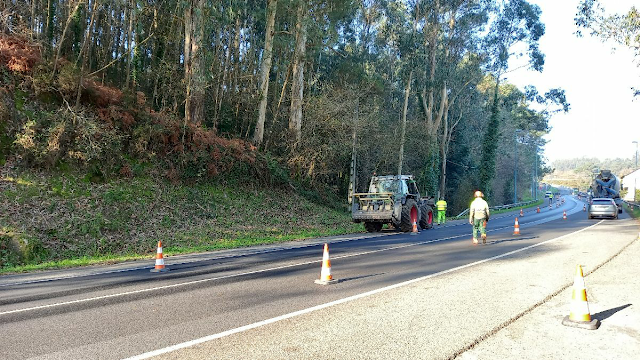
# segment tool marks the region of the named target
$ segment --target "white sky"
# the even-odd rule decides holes
[[[595,157],[603,160],[607,158],[630,158],[635,156],[636,146],[632,141],[640,141],[640,97],[633,99],[631,87],[640,88],[640,70],[631,51],[617,44],[605,43],[583,31],[584,37],[578,38],[574,34],[577,29],[574,20],[579,0],[529,0],[542,8],[541,21],[545,24],[546,32],[540,42],[540,49],[546,55],[543,73],[524,70],[515,71],[507,76],[507,80],[521,88],[530,84],[536,86],[540,93],[559,87],[564,89],[571,108],[570,112],[556,114],[550,119],[551,133],[544,138],[548,140],[544,154],[550,162],[560,159],[587,157]],[[601,0],[608,14],[625,13],[634,5],[638,8],[638,0]]]

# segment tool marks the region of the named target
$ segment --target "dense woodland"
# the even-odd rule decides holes
[[[1,4],[0,77],[0,161],[6,165],[51,170],[81,169],[93,179],[161,175],[172,181],[227,181],[252,182],[265,186],[302,187],[336,195],[346,203],[350,180],[350,166],[355,153],[358,190],[364,190],[371,174],[411,173],[417,176],[420,190],[431,195],[443,194],[454,210],[466,207],[474,189],[484,190],[491,204],[512,203],[515,184],[519,200],[530,197],[532,185],[549,170],[542,158],[543,135],[549,131],[548,120],[553,112],[570,110],[562,89],[519,89],[505,81],[509,72],[529,68],[542,72],[545,60],[537,45],[544,32],[538,7],[523,0],[128,0],[3,0]]]

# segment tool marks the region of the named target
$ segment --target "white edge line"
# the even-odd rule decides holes
[[[95,297],[75,300],[32,307],[0,312],[0,316],[38,310],[62,306],[82,303],[124,296],[132,295],[154,291],[191,285],[213,281],[261,273],[276,270],[306,265],[322,261],[320,260],[314,260],[310,261],[286,265],[278,267],[270,268],[235,274],[174,284],[163,286],[118,293]],[[363,252],[333,257],[334,260],[371,254],[380,252],[400,249],[404,248],[449,240],[469,236],[467,235],[459,235],[413,243]],[[546,217],[536,221],[524,224],[523,227],[550,221]],[[509,226],[488,230],[487,232],[497,231],[510,228]],[[304,248],[319,245],[315,244],[301,247]],[[351,239],[335,242],[337,243],[350,241]]]
[[[562,236],[499,255],[439,272],[381,288],[308,308],[239,327],[222,332],[156,350],[124,359],[127,360],[141,360],[175,351],[216,339],[239,333],[284,320],[355,300],[359,299],[428,279],[453,272],[508,256],[568,237],[597,226],[601,221],[590,226]]]
[[[315,246],[324,242],[288,247],[279,247],[254,251],[249,251],[246,253],[210,257],[198,258],[170,264],[172,266],[188,264],[195,262],[213,260],[219,260],[249,256],[281,251],[302,249]],[[138,267],[83,274],[63,276],[50,278],[32,280],[21,282],[0,284],[0,287],[14,286],[71,279],[83,277],[110,274],[149,269],[153,268],[153,264]],[[383,237],[397,235],[397,233],[389,234],[364,234],[352,237],[345,237],[350,234],[339,235],[334,241],[331,241],[332,244],[372,238]],[[555,220],[555,219],[544,218],[528,224],[542,223]],[[464,222],[441,227],[442,228],[459,226],[467,224]],[[505,214],[496,218],[497,219],[513,216]],[[487,231],[498,231],[507,227]],[[329,240],[331,237],[327,237]]]
[[[214,260],[222,260],[249,256],[281,251],[302,249],[315,246],[324,242],[288,247],[281,246],[272,248],[250,251],[245,253],[233,254],[218,256],[189,259],[174,263],[167,263],[166,265],[174,266],[188,264],[196,262]],[[21,282],[7,283],[0,284],[0,287],[14,286],[45,282],[50,282],[84,277],[101,275],[134,271],[149,269],[153,269],[154,265],[151,263],[137,267],[114,270],[110,270],[73,275],[55,277],[31,280]],[[393,235],[396,234],[362,234],[358,236],[352,237],[339,236],[330,243],[339,243]],[[155,253],[154,257],[151,261],[155,261]],[[144,259],[140,261],[145,261],[148,259]],[[169,257],[165,257],[167,260]]]
[[[137,294],[154,291],[191,285],[230,278],[256,274],[260,273],[316,263],[323,261],[321,260],[313,260],[311,261],[303,262],[264,269],[235,274],[231,274],[223,276],[192,281],[156,287],[125,292],[63,302],[13,310],[0,312],[0,316],[5,315],[56,307],[87,302]],[[449,240],[465,236],[466,235],[459,235],[450,237],[425,241],[392,247],[385,248],[363,252],[333,257],[334,259],[339,259],[359,256],[386,251],[396,250],[398,249]],[[318,246],[319,244],[314,245]]]

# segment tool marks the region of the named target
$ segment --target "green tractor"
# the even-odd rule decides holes
[[[357,193],[352,196],[352,220],[357,223],[363,222],[366,230],[370,232],[380,232],[384,224],[389,224],[400,231],[407,232],[412,231],[414,222],[422,229],[429,229],[433,227],[433,213],[434,199],[430,197],[421,198],[413,176],[409,175],[389,175],[385,176],[372,176],[368,193]]]

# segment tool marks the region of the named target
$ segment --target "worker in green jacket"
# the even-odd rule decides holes
[[[437,214],[437,221],[438,225],[443,224],[446,222],[446,215],[447,203],[442,196],[438,202],[436,202]]]

